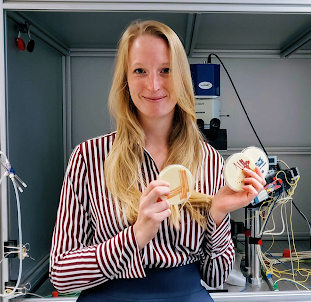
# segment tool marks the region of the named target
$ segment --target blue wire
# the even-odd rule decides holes
[[[263,248],[266,252],[267,253],[272,257],[281,263],[289,269],[291,270],[292,268],[285,263],[280,260],[276,257],[271,254],[264,246],[263,244],[262,246]],[[298,273],[298,271],[294,270],[294,272]]]
[[[248,278],[246,278],[246,284],[244,288],[245,289],[243,289],[239,292],[243,292],[247,289],[248,285]]]

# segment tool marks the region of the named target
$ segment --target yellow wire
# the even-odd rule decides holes
[[[294,282],[297,286],[297,284],[306,289],[307,290],[309,290],[309,288],[308,288],[300,283],[300,282],[295,281],[290,279],[285,278],[281,278],[277,280],[274,284],[278,283],[280,281],[287,281]]]
[[[292,239],[294,250],[297,260],[297,270],[299,273],[300,261],[299,263],[299,258],[296,248],[295,242],[293,229],[292,218],[293,211],[292,200],[290,204],[291,204],[290,220],[291,229]]]
[[[292,219],[293,211],[292,197],[295,189],[300,178],[300,176],[298,176],[294,183],[290,183],[288,180],[285,172],[281,170],[276,174],[276,178],[281,173],[283,173],[287,182],[291,186],[291,190],[287,192],[288,197],[283,199],[277,206],[281,203],[287,203],[289,200],[291,203],[291,209],[290,216],[291,232],[292,236],[293,246],[295,253],[296,259],[291,259],[297,263],[297,267],[296,271],[301,276],[306,278],[302,281],[298,282],[294,280],[284,278],[280,278],[282,274],[285,275],[289,275],[293,276],[293,272],[290,270],[285,270],[281,271],[275,268],[273,262],[266,256],[266,252],[264,253],[261,252],[263,260],[269,263],[268,265],[270,273],[274,275],[279,278],[275,283],[282,280],[287,281],[293,281],[295,284],[297,289],[299,290],[297,284],[308,290],[308,288],[301,284],[302,283],[306,282],[311,274],[311,269],[300,268],[300,260],[297,251],[296,247],[295,242]],[[266,206],[265,210],[268,209],[268,216],[270,212],[273,204]],[[271,245],[267,251],[270,250],[274,243],[274,236],[273,241]],[[262,213],[261,208],[264,205],[261,205],[259,213]],[[308,273],[306,275],[302,273],[302,272]],[[297,273],[294,273],[294,276],[297,276]],[[263,219],[262,215],[260,215]]]
[[[265,251],[264,255],[266,255],[266,254],[272,247],[274,243],[274,236],[272,235],[271,234],[272,238],[272,242],[269,248]]]

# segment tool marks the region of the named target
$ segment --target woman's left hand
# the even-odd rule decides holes
[[[243,207],[247,206],[264,188],[266,182],[259,168],[256,165],[255,172],[249,169],[242,169],[245,175],[244,182],[243,191],[236,192],[231,189],[226,185],[219,189],[216,195],[214,196],[210,210],[210,214],[218,227],[228,213]]]

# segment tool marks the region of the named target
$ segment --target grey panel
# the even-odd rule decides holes
[[[300,49],[303,50],[311,50],[311,41],[308,42],[301,47]]]
[[[105,134],[113,130],[113,128],[110,123],[110,117],[107,102],[112,80],[114,62],[114,58],[92,57],[71,57],[71,67],[72,109],[72,147],[73,147],[85,140],[94,137]]]
[[[14,22],[9,19],[7,37],[8,59],[7,63],[8,69],[8,136],[9,158],[17,173],[28,185],[24,192],[20,194],[22,218],[23,243],[29,243],[31,248],[28,254],[36,260],[34,261],[27,258],[23,261],[23,276],[48,253],[51,245],[51,238],[55,220],[63,176],[62,99],[62,79],[61,56],[36,39],[34,52],[21,51],[17,49],[16,44],[17,33]],[[9,239],[18,239],[17,226],[17,217],[15,195],[11,189],[9,204]],[[12,280],[17,279],[18,258],[10,260],[11,269],[10,274]],[[22,35],[23,40],[27,43],[27,35]]]
[[[259,50],[272,49],[279,50],[296,37],[307,28],[311,25],[311,14],[257,14],[235,13],[205,13],[201,15],[201,20],[195,49],[202,49]],[[135,19],[153,19],[161,21],[173,28],[184,43],[186,38],[187,18],[188,14],[184,13],[137,12],[45,12],[29,11],[27,14],[67,45],[72,48],[116,48],[121,34],[128,24]]]
[[[28,12],[26,13],[37,21],[51,33],[57,37],[71,48],[117,48],[117,44],[124,30],[133,20],[140,19],[152,19],[160,21],[173,28],[183,41],[186,35],[187,18],[187,14],[177,13],[149,13],[127,12],[129,13],[115,12],[106,13],[100,12],[90,12],[86,13],[80,12]]]
[[[240,50],[251,49],[280,49],[307,28],[311,25],[311,15],[304,15],[266,14],[230,14],[221,13],[217,14],[203,14],[201,19],[200,28],[197,38],[196,49],[235,49]]]

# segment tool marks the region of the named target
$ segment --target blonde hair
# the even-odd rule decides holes
[[[145,135],[136,115],[136,109],[131,100],[127,80],[127,73],[129,50],[134,40],[141,35],[147,34],[164,39],[168,43],[170,54],[170,70],[173,81],[173,87],[177,100],[172,128],[169,135],[168,144],[168,156],[163,167],[172,164],[179,164],[188,168],[195,177],[202,161],[202,150],[201,143],[203,139],[197,126],[196,122],[194,97],[189,65],[183,46],[175,32],[166,25],[156,21],[134,21],[127,29],[120,40],[112,86],[109,97],[109,108],[117,123],[116,138],[105,162],[105,176],[107,189],[125,206],[126,216],[130,224],[134,224],[137,218],[141,193],[138,187],[146,185],[142,183],[139,172],[144,155]],[[211,202],[211,197],[194,191],[188,201],[183,205],[198,222],[202,227],[206,227],[206,214]],[[171,206],[172,213],[170,217],[170,221],[178,230],[179,226],[181,206]]]

